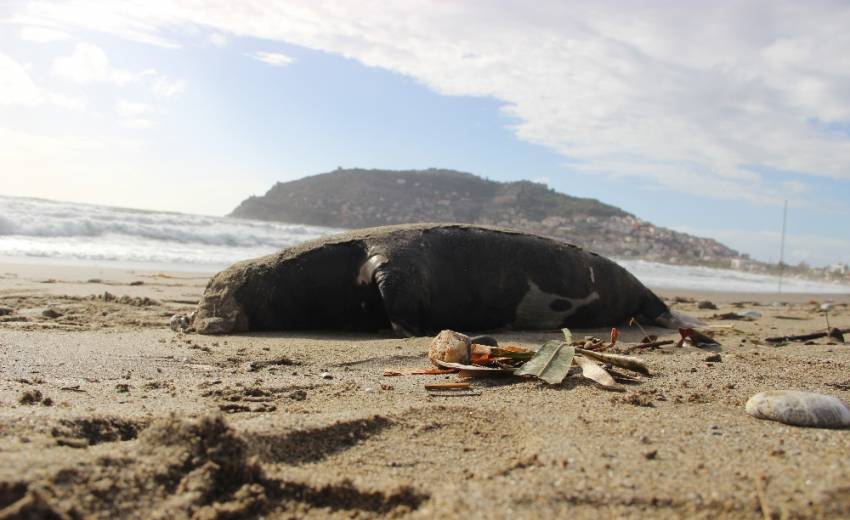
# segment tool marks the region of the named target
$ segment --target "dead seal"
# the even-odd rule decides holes
[[[678,325],[677,318],[659,298],[622,267],[608,259],[567,243],[502,228],[454,224],[410,224],[364,229],[307,242],[261,258],[237,263],[210,279],[193,321],[194,330],[204,334],[280,330],[330,330],[375,331],[391,327],[401,336],[430,335],[442,329],[483,331],[508,327],[520,330],[599,327],[620,324],[634,317],[646,323],[669,327]]]

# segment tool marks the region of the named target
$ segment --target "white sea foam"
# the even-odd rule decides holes
[[[619,260],[618,262],[649,287],[658,288],[690,289],[712,291],[766,293],[777,293],[780,280],[774,276],[733,270],[694,266],[669,265],[639,260]],[[850,293],[850,286],[840,284],[785,277],[782,283],[782,293],[813,293],[846,294]]]
[[[238,260],[264,255],[290,245],[338,231],[332,228],[228,218],[149,211],[23,198],[0,197],[0,256],[31,257],[143,264],[165,264],[203,271],[214,271]]]
[[[82,204],[0,196],[0,256],[33,261],[83,262],[156,269],[175,269],[209,272],[216,271],[236,261],[261,256],[294,244],[339,231],[331,228],[240,219],[137,210]],[[625,260],[620,262],[649,287],[751,292],[775,292],[778,284],[775,277],[735,271],[687,266],[673,266],[643,261]],[[850,293],[849,286],[795,279],[785,279],[782,291],[801,293]]]

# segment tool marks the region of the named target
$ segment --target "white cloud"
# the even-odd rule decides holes
[[[89,84],[97,82],[106,82],[121,86],[148,79],[151,91],[159,96],[168,97],[183,93],[185,89],[185,81],[170,78],[151,68],[136,72],[121,68],[112,66],[109,58],[105,51],[98,46],[86,43],[78,43],[71,55],[58,58],[54,60],[52,70],[55,75],[82,84]]]
[[[130,119],[125,119],[121,121],[122,126],[131,129],[148,129],[153,128],[157,124],[152,120],[144,118],[132,118]]]
[[[182,94],[185,89],[185,82],[182,80],[173,80],[163,76],[156,78],[151,87],[154,93],[160,96],[167,97]]]
[[[850,140],[845,135],[821,131],[817,123],[848,123],[850,114],[850,3],[829,1],[757,0],[750,2],[690,2],[601,0],[593,3],[552,1],[530,4],[519,0],[499,2],[445,2],[430,0],[355,3],[344,0],[321,2],[213,1],[199,7],[193,0],[115,2],[73,0],[60,4],[28,3],[17,16],[22,19],[48,20],[63,27],[96,30],[158,45],[175,45],[169,38],[175,27],[200,27],[224,33],[285,42],[333,53],[405,74],[443,94],[493,97],[504,102],[503,112],[516,120],[512,128],[519,138],[546,146],[571,159],[571,167],[583,174],[632,177],[645,184],[688,193],[760,203],[781,204],[789,191],[800,192],[806,182],[785,186],[771,178],[771,169],[850,181]]]
[[[43,94],[42,90],[34,84],[27,71],[24,67],[9,57],[0,53],[0,104],[32,106],[43,103]]]
[[[217,47],[225,47],[228,43],[228,39],[226,35],[222,33],[218,32],[213,32],[215,33],[210,34],[208,38],[209,42],[213,45]]]
[[[64,40],[69,38],[69,36],[66,32],[48,27],[32,26],[25,26],[20,29],[19,34],[20,38],[26,41],[38,43],[49,43]]]
[[[150,113],[154,111],[154,107],[148,104],[128,101],[124,99],[119,99],[116,103],[116,111],[120,117],[134,117]]]
[[[246,55],[254,59],[273,66],[285,66],[293,63],[294,59],[284,54],[275,52],[271,52],[257,51]]]
[[[111,82],[121,86],[137,79],[140,76],[124,69],[115,68],[110,65],[108,56],[100,47],[86,43],[78,43],[71,55],[55,59],[52,70],[55,75],[83,84],[98,82]]]
[[[126,128],[137,130],[149,129],[154,127],[157,124],[147,116],[157,111],[155,107],[146,103],[134,102],[123,99],[119,99],[116,103],[115,110],[119,118],[120,124]]]
[[[49,104],[72,110],[83,110],[86,104],[82,99],[54,92],[49,91],[35,84],[29,74],[27,68],[4,54],[0,54],[0,105],[16,105],[32,107]]]

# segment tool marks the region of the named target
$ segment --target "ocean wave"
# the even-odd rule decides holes
[[[340,231],[336,229],[281,223],[139,210],[0,196],[0,256],[63,261],[101,262],[128,265],[167,265],[205,271],[214,271],[240,260],[258,257],[294,244]],[[779,283],[776,277],[744,272],[703,267],[666,265],[643,261],[626,260],[619,262],[649,287],[723,291],[760,292],[776,292]],[[848,286],[789,278],[783,281],[783,291],[790,293],[850,293]]]
[[[236,248],[267,248],[276,249],[296,242],[310,239],[335,231],[329,228],[185,214],[148,211],[31,199],[0,197],[0,236],[10,237],[59,238],[104,238],[120,236],[174,243],[198,244]]]

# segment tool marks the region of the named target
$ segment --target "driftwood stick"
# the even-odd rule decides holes
[[[426,384],[425,389],[430,391],[439,390],[466,390],[470,389],[470,383],[443,383],[441,384]]]
[[[645,349],[654,349],[666,345],[674,344],[676,342],[673,340],[660,340],[652,342],[642,343],[628,347],[625,352],[631,352],[636,350]]]
[[[831,336],[829,330],[824,332],[815,332],[806,334],[781,336],[766,338],[765,341],[769,343],[779,343],[793,341],[804,341]],[[850,333],[850,328],[846,328],[842,329],[838,329],[840,333],[845,334]]]

